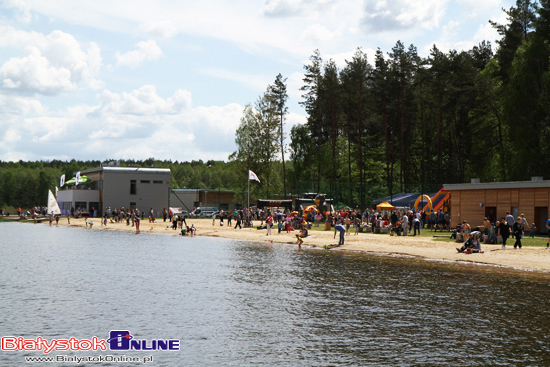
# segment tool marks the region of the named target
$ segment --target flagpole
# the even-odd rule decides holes
[[[247,208],[247,212],[248,212],[250,205],[249,206],[250,198],[250,178],[249,176],[248,178],[248,195]],[[250,174],[248,175],[250,176]]]

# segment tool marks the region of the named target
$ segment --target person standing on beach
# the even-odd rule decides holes
[[[506,248],[506,242],[508,238],[510,235],[510,228],[506,222],[505,218],[503,217],[500,222],[498,229],[498,235],[502,237],[503,241],[502,249],[505,250]]]
[[[235,229],[236,229],[238,225],[239,229],[242,229],[241,222],[241,217],[240,213],[237,213],[236,220],[236,224],[234,228]]]
[[[402,224],[403,232],[403,236],[407,236],[408,235],[407,232],[409,227],[409,223],[407,214],[405,213],[402,218]]]
[[[511,212],[507,212],[506,215],[505,220],[507,225],[511,228],[515,224],[515,220],[513,216],[509,213]]]
[[[547,246],[546,248],[547,250],[550,246],[550,218],[549,218],[546,223],[546,227],[548,236]]]
[[[338,231],[340,231],[340,235],[339,242],[337,246],[341,246],[345,244],[344,243],[346,228],[341,224],[336,224],[334,227],[334,234],[333,239],[335,239],[336,233]]]
[[[416,236],[418,231],[418,235],[420,235],[420,231],[421,223],[419,218],[417,217],[416,216],[413,220],[413,224],[414,236]]]
[[[521,239],[523,237],[524,231],[524,226],[522,222],[522,218],[518,216],[516,224],[514,223],[512,232],[516,239],[516,241],[514,245],[514,249],[515,249],[519,246],[520,250],[522,248]]]
[[[396,212],[397,211],[393,211],[390,217],[391,224],[392,228],[395,228],[398,220],[398,216]]]
[[[269,214],[266,220],[266,226],[267,232],[266,236],[271,234],[271,229],[273,222],[273,217]]]

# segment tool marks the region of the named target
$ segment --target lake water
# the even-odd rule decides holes
[[[184,238],[178,236],[50,226],[44,224],[0,223],[0,336],[21,336],[27,339],[89,339],[94,336],[108,340],[110,330],[129,330],[135,339],[179,339],[179,351],[119,351],[89,352],[54,351],[48,355],[153,357],[153,366],[376,366],[383,365],[396,366],[474,366],[541,366],[550,365],[550,275],[520,272],[502,268],[405,258],[344,253],[322,250],[298,251],[295,246],[242,242],[208,237]],[[39,351],[0,351],[0,365],[26,365],[25,357],[45,356]],[[138,364],[127,362],[82,362],[80,366],[121,366]],[[50,366],[69,366],[77,363],[58,363],[44,364]]]

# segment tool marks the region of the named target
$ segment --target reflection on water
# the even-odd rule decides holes
[[[321,250],[298,251],[293,246],[250,243],[211,238],[185,238],[168,235],[156,235],[1,222],[0,267],[0,328],[2,335],[47,338],[107,338],[109,330],[129,330],[139,339],[177,338],[182,342],[179,352],[153,352],[156,366],[193,365],[284,365],[550,365],[550,349],[546,340],[550,331],[547,301],[550,297],[549,275],[519,272],[501,268],[371,255],[347,254]],[[36,352],[1,352],[0,364],[19,365],[24,363],[23,356],[41,355]],[[126,355],[136,356],[149,354],[129,351]]]

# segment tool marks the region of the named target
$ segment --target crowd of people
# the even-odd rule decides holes
[[[334,229],[334,239],[337,232],[341,233],[338,246],[343,245],[346,235],[350,235],[352,227],[356,236],[362,228],[370,227],[373,232],[378,228],[387,230],[390,235],[411,236],[419,235],[421,230],[440,231],[451,231],[454,238],[460,233],[464,244],[456,251],[467,253],[481,253],[481,243],[490,244],[502,243],[501,249],[505,250],[509,237],[515,239],[514,248],[522,249],[522,239],[527,235],[532,238],[538,233],[535,223],[529,224],[523,213],[516,218],[509,212],[498,220],[493,216],[485,217],[482,224],[472,228],[466,219],[451,230],[450,214],[442,210],[425,212],[401,209],[391,211],[368,209],[364,211],[348,209],[324,214],[312,209],[306,212],[292,212],[288,209],[279,209],[246,208],[235,210],[222,210],[212,216],[214,226],[217,219],[222,227],[225,223],[234,228],[253,227],[253,221],[260,221],[259,229],[266,229],[266,236],[272,235],[272,228],[276,226],[278,233],[298,230],[295,243],[301,247],[304,238],[310,236],[308,230],[324,221],[326,229]],[[101,219],[101,225],[106,227],[109,223],[126,222],[126,226],[132,226],[139,232],[140,221],[145,218],[145,211],[135,208],[131,209],[107,207]],[[182,235],[194,235],[196,231],[194,225],[188,226],[185,215],[163,208],[162,215],[164,222],[170,221],[173,230],[180,229]],[[47,207],[35,207],[25,212],[17,208],[18,215],[33,218],[40,215],[47,216]],[[157,220],[152,207],[149,211],[149,222],[153,223]],[[549,235],[546,249],[550,248],[550,218],[545,225]],[[71,209],[70,214],[76,218],[82,215],[79,211]],[[88,222],[86,217],[86,226],[92,226],[94,222]],[[2,209],[1,214],[7,215]],[[56,222],[60,219],[55,217]]]
[[[465,220],[456,228],[456,232],[461,233],[464,240],[468,241],[471,237],[473,233],[478,233],[480,241],[487,244],[496,244],[502,242],[501,249],[505,250],[509,237],[515,238],[514,249],[522,248],[522,240],[526,234],[533,239],[537,231],[535,223],[529,224],[523,213],[516,218],[508,211],[506,215],[497,220],[491,217],[485,217],[482,225],[476,226],[473,231],[467,220]],[[550,218],[546,226],[550,231]],[[550,246],[550,237],[546,247]]]

